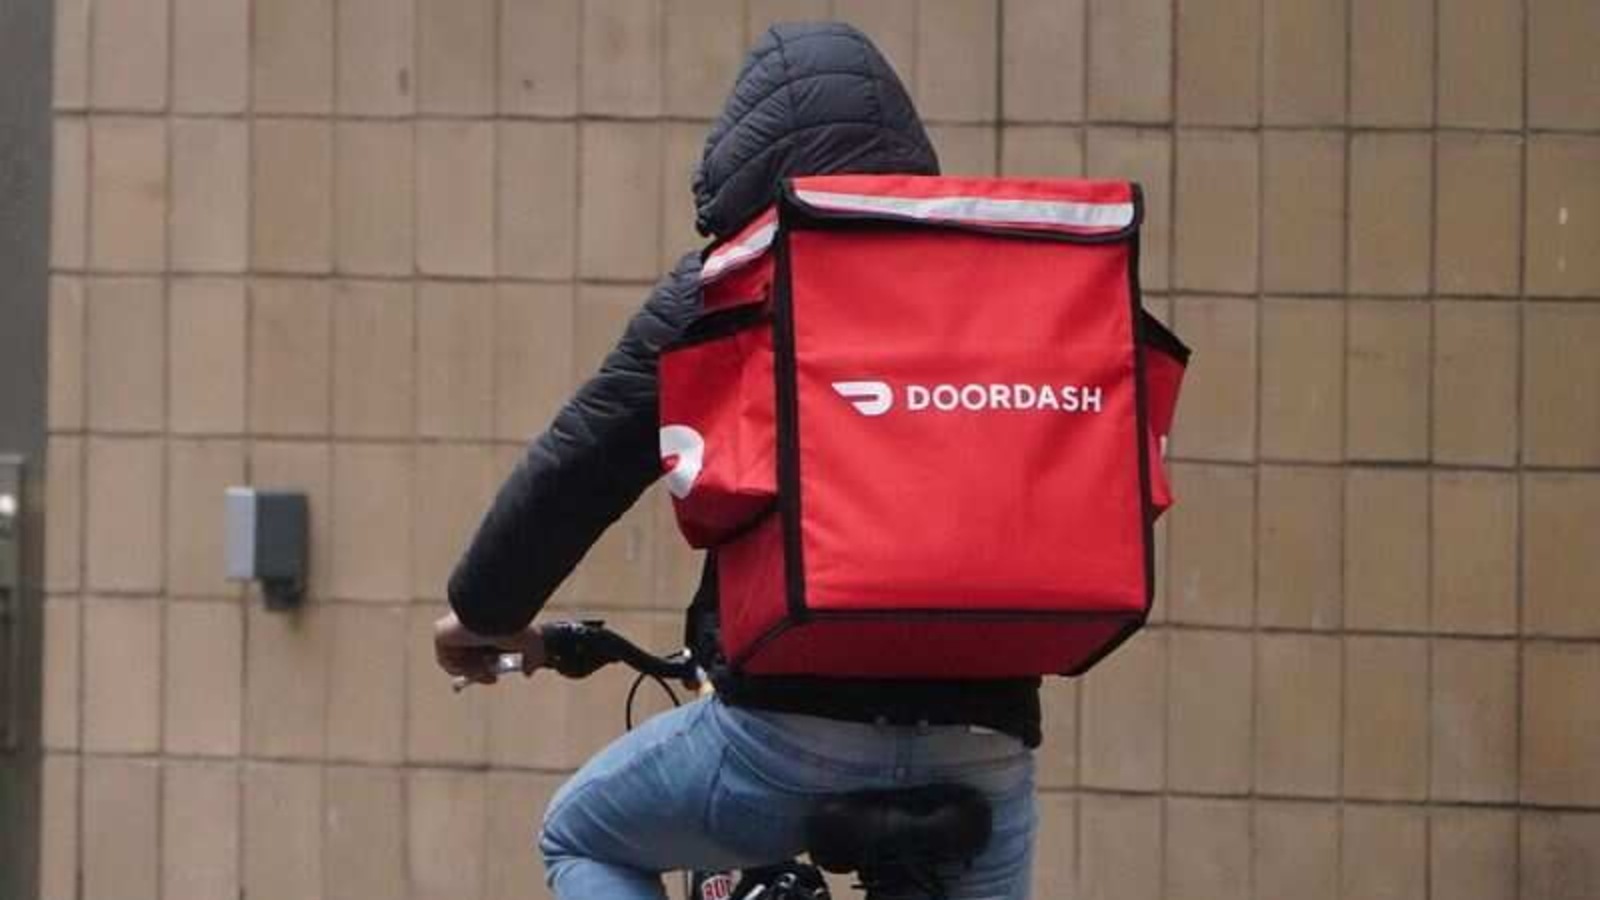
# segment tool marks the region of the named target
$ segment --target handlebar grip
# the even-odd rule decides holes
[[[569,678],[585,678],[606,665],[620,662],[641,673],[666,678],[693,680],[697,673],[691,660],[671,660],[656,656],[640,648],[621,635],[605,627],[603,620],[563,621],[550,623],[539,627],[544,644],[546,666]]]
[[[584,622],[559,621],[540,626],[539,630],[544,646],[545,666],[568,678],[579,679],[587,677],[614,660],[597,651],[596,636],[605,632],[603,621]]]

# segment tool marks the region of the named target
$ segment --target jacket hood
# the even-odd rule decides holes
[[[744,62],[727,103],[707,136],[703,156],[694,179],[698,231],[707,236],[727,237],[774,201],[782,178],[794,176],[848,173],[939,174],[937,156],[906,90],[887,61],[863,33],[844,23],[775,25],[765,33]]]

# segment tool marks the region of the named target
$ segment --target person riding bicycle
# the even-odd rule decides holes
[[[993,836],[965,872],[953,873],[946,887],[951,898],[1026,898],[1036,829],[1032,751],[1041,743],[1039,679],[904,681],[738,675],[710,666],[717,694],[656,717],[601,750],[558,791],[545,814],[540,840],[550,886],[560,899],[643,900],[666,897],[659,874],[668,870],[746,868],[792,857],[805,850],[802,822],[818,800],[844,792],[943,783],[967,784],[981,790],[993,811]],[[690,252],[656,286],[601,367],[535,440],[497,495],[448,582],[450,613],[435,625],[436,653],[446,672],[488,683],[499,651],[522,651],[527,673],[544,659],[535,614],[601,535],[662,474],[657,442],[657,356],[700,311],[700,252]],[[729,237],[771,205],[784,177],[831,174],[939,174],[937,155],[899,78],[868,37],[846,24],[775,25],[754,46],[709,137],[693,183],[699,233],[718,239]],[[691,606],[688,634],[697,659],[710,660],[715,652],[715,551]]]

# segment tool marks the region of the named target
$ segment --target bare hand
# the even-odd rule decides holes
[[[447,673],[472,683],[493,684],[498,680],[496,666],[502,653],[521,654],[523,675],[529,676],[545,663],[543,641],[538,629],[531,624],[520,632],[508,635],[480,635],[467,629],[452,612],[434,622],[434,645],[438,665]]]

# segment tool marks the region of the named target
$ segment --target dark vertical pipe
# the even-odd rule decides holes
[[[53,4],[47,0],[0,0],[0,55],[5,73],[0,79],[0,454],[18,454],[26,460],[20,514],[22,579],[14,628],[20,629],[20,656],[13,670],[21,676],[12,689],[17,746],[0,757],[0,897],[31,897],[37,894],[39,804],[40,640],[42,629],[43,462],[46,437],[46,397],[52,113]]]

